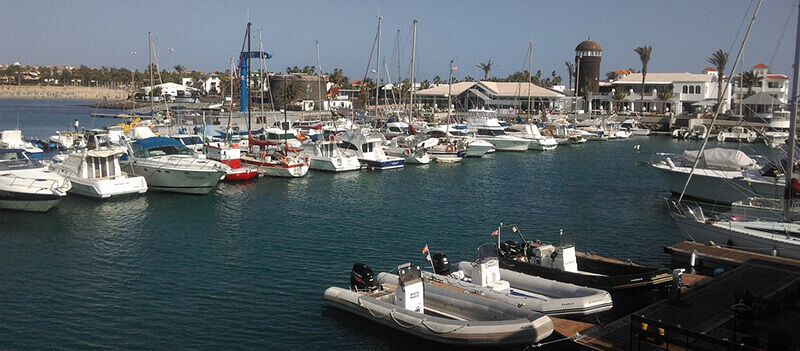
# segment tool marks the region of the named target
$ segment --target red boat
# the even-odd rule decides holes
[[[228,165],[231,169],[227,171],[224,180],[229,181],[239,181],[253,179],[259,174],[255,169],[249,168],[245,168],[241,166],[240,150],[237,144],[228,145],[221,143],[205,144],[205,151],[208,158],[222,163]]]

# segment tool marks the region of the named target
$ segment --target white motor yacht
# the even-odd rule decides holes
[[[40,161],[29,159],[23,149],[0,149],[0,209],[7,209],[25,211],[44,212],[57,205],[72,187],[72,183],[60,175],[49,170]]]
[[[384,153],[382,146],[386,140],[382,134],[372,128],[366,127],[348,130],[342,137],[342,140],[338,147],[347,153],[355,153],[361,163],[366,164],[368,168],[379,170],[384,170],[400,168],[404,167],[405,162],[404,158],[400,157],[389,156]]]
[[[650,130],[641,126],[641,125],[637,120],[631,119],[625,119],[620,125],[620,129],[630,132],[632,136],[650,136]]]
[[[415,135],[413,136],[397,136],[391,139],[386,149],[386,153],[391,156],[404,157],[406,164],[427,164],[432,160],[428,153],[429,149],[439,144],[439,140],[436,138],[426,138],[424,139],[420,136]]]
[[[201,157],[178,141],[170,138],[162,137],[154,137],[131,142],[128,160],[121,162],[122,169],[127,172],[144,176],[147,182],[148,188],[152,190],[194,194],[208,194],[225,175],[230,168],[222,163]]]
[[[335,172],[358,170],[362,167],[354,152],[348,153],[338,148],[338,142],[341,137],[331,133],[328,141],[319,141],[305,145],[305,149],[313,148],[309,160],[309,168],[311,169]]]
[[[55,158],[61,162],[55,162],[50,165],[50,169],[72,182],[72,188],[70,192],[79,195],[96,198],[108,198],[121,195],[146,193],[148,185],[143,176],[122,172],[119,159],[126,151],[119,149],[96,149],[81,151]]]
[[[23,140],[22,133],[18,128],[13,130],[8,130],[0,131],[0,148],[11,149],[23,149],[25,152],[28,158],[36,160],[42,160],[44,152],[41,148],[35,146],[30,142]]]
[[[505,132],[509,135],[516,136],[530,140],[528,148],[529,150],[544,151],[548,151],[556,149],[558,143],[555,138],[542,136],[537,126],[533,124],[517,124],[509,127]]]
[[[476,138],[491,142],[497,151],[527,151],[530,140],[514,136],[508,135],[504,132],[504,128],[499,122],[497,118],[497,112],[492,110],[480,109],[470,109],[467,113],[467,125],[476,131]]]
[[[749,129],[739,126],[735,126],[730,128],[726,131],[722,131],[718,133],[717,137],[718,141],[722,142],[729,141],[742,141],[750,143],[757,139],[757,134]]]

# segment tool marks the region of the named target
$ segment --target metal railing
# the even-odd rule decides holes
[[[756,351],[761,349],[719,338],[700,332],[693,331],[679,326],[675,326],[642,316],[632,314],[630,324],[629,350],[635,350],[634,345],[639,347],[635,349],[641,349],[643,344],[647,345],[646,349],[650,349],[654,346],[660,349],[667,350],[680,348],[687,351],[691,350],[702,351],[720,350],[733,351]]]

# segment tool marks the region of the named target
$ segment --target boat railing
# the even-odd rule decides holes
[[[195,169],[212,170],[224,170],[223,164],[212,160],[196,158],[197,157],[189,157],[178,155],[174,155],[170,156],[161,156],[157,161],[149,157],[149,161],[165,166],[169,165],[170,166],[185,167],[190,166]]]
[[[66,186],[67,182],[60,182],[54,179],[45,179],[37,178],[23,177],[13,174],[7,174],[2,176],[12,178],[10,186],[25,186],[25,182],[31,182],[27,185],[27,189],[33,189],[37,188],[40,190],[60,190]]]
[[[675,199],[668,198],[667,200],[668,207],[673,214],[688,218],[691,218],[698,222],[706,222],[707,218],[706,217],[703,209],[697,202],[689,201],[679,201]]]

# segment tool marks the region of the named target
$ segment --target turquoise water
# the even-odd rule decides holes
[[[445,251],[453,261],[475,258],[477,246],[497,239],[489,235],[500,222],[517,223],[530,239],[556,242],[559,228],[574,233],[578,249],[652,265],[666,265],[669,259],[661,249],[682,239],[667,210],[663,197],[670,195],[656,173],[636,162],[648,160],[652,152],[672,152],[700,146],[698,142],[674,141],[662,136],[561,147],[553,152],[500,153],[481,159],[468,159],[458,164],[433,164],[383,172],[364,171],[339,174],[312,172],[302,179],[264,178],[245,183],[223,183],[207,197],[156,192],[107,202],[69,196],[54,209],[44,214],[0,211],[0,349],[209,349],[402,350],[429,344],[326,307],[321,294],[329,285],[347,286],[352,263],[365,262],[376,271],[386,271],[403,262],[426,263],[420,250],[427,243],[432,251]],[[45,137],[62,124],[69,126],[76,116],[84,126],[110,124],[111,120],[91,120],[87,101],[0,100],[0,129],[14,128],[18,115],[24,135]]]

